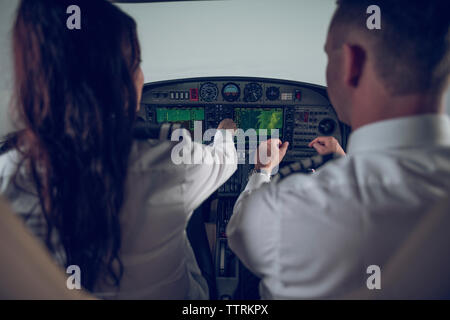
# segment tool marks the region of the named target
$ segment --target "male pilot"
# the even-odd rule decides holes
[[[450,60],[449,14],[446,0],[427,1],[387,0],[341,0],[331,22],[325,48],[328,57],[327,78],[329,96],[341,120],[353,127],[346,155],[329,162],[311,175],[295,173],[271,182],[270,171],[281,162],[288,145],[274,139],[259,147],[270,149],[269,162],[258,161],[246,188],[239,198],[227,228],[230,247],[248,268],[261,278],[260,289],[261,298],[269,299],[341,298],[357,289],[372,287],[368,278],[379,267],[381,282],[374,282],[376,288],[383,285],[383,268],[391,256],[435,202],[450,196],[450,118],[444,114],[443,94],[448,84]],[[366,25],[367,7],[376,3],[381,9],[381,30],[369,30]]]

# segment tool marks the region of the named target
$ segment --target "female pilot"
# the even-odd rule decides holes
[[[148,141],[132,142],[131,130],[143,85],[143,76],[140,66],[140,51],[135,21],[106,0],[21,0],[13,30],[14,82],[13,110],[22,131],[13,150],[0,157],[0,191],[10,202],[14,210],[22,216],[35,235],[42,239],[58,263],[63,266],[76,265],[80,267],[82,285],[98,297],[128,299],[208,299],[208,288],[200,272],[184,230],[193,210],[231,176],[236,169],[236,151],[230,134],[208,146],[192,143],[191,150],[213,159],[226,159],[221,163],[176,165],[170,160],[174,141]],[[81,29],[68,29],[66,25],[68,7],[75,4],[81,8]],[[232,129],[235,123],[226,120],[219,128]]]

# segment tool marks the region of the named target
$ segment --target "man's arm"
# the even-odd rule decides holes
[[[282,143],[280,139],[270,139],[260,144],[256,153],[256,164],[253,173],[250,177],[246,187],[239,197],[234,208],[234,212],[238,212],[242,201],[254,190],[258,189],[264,184],[270,182],[270,177],[273,170],[282,160],[286,154],[289,143],[287,142]]]
[[[338,155],[345,156],[346,154],[344,150],[343,150],[338,141],[334,137],[330,136],[321,136],[323,137],[318,137],[311,141],[308,145],[310,147],[315,149],[318,153],[318,154],[323,155],[333,153],[340,154]]]
[[[278,166],[286,154],[289,143],[287,142],[282,143],[279,139],[270,139],[261,143],[256,153],[256,163],[253,172],[249,178],[249,180],[245,189],[238,198],[234,207],[234,212],[240,212],[241,208],[242,202],[246,200],[253,190],[259,189],[263,185],[270,182],[271,173],[276,166]]]
[[[349,279],[360,274],[360,251],[363,244],[361,222],[361,204],[355,197],[354,185],[348,183],[339,169],[343,164],[331,164],[313,175],[295,174],[268,184],[269,178],[256,173],[251,177],[246,189],[237,202],[227,228],[228,243],[232,251],[237,255],[244,265],[262,280],[261,293],[264,298],[279,299],[324,298],[339,294],[342,285]]]
[[[276,208],[273,199],[273,190],[271,190],[269,185],[271,172],[281,161],[287,152],[288,142],[283,143],[278,139],[270,139],[265,142],[261,143],[257,151],[255,169],[253,173],[250,177],[246,187],[239,197],[234,207],[233,214],[227,226],[227,232],[230,248],[238,255],[241,260],[251,271],[260,276],[264,273],[264,269],[269,267],[272,258],[270,254],[271,249],[276,242],[272,237],[276,237],[276,233],[273,229],[278,221],[275,217],[280,208]]]

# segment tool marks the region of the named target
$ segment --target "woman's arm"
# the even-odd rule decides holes
[[[234,122],[230,119],[225,119],[219,125],[218,130],[214,136],[214,142],[210,145],[204,145],[194,142],[192,149],[193,155],[201,155],[201,159],[200,163],[196,163],[186,166],[186,177],[185,200],[188,210],[191,211],[196,208],[223,184],[230,178],[237,168],[237,154],[233,139],[236,126]]]

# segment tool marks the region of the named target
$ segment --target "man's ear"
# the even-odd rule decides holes
[[[344,82],[349,86],[353,87],[357,87],[362,76],[366,60],[366,54],[365,50],[361,47],[357,45],[353,45],[346,43],[343,45],[344,75]]]

